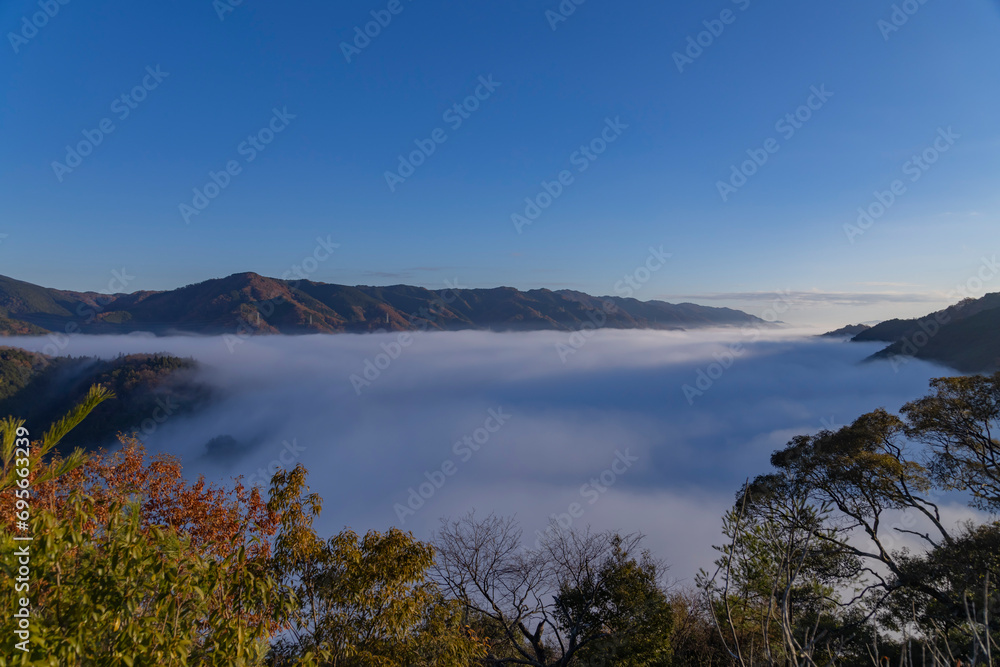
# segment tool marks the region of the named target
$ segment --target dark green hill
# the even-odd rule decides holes
[[[110,360],[89,358],[51,357],[8,347],[0,347],[0,416],[14,415],[26,420],[33,434],[39,435],[83,398],[92,384],[101,384],[113,391],[116,397],[105,402],[63,440],[59,447],[69,449],[79,446],[88,449],[114,444],[117,432],[150,432],[171,418],[197,410],[211,399],[209,389],[194,380],[195,361],[165,355],[129,355]]]
[[[267,278],[254,273],[242,273],[162,292],[149,291],[109,295],[49,289],[0,276],[0,306],[10,323],[0,322],[0,333],[38,333],[40,328],[58,332],[95,334],[146,331],[161,335],[177,332],[208,334],[288,334],[420,330],[575,330],[596,322],[606,327],[672,329],[712,326],[764,325],[764,321],[737,310],[613,297],[595,297],[578,292],[540,289],[523,292],[513,288],[434,290],[406,285],[353,287],[306,281],[287,281]]]
[[[1000,338],[997,334],[1000,329],[1000,308],[981,312],[975,315],[941,327],[935,335],[931,336],[917,332],[906,335],[875,355],[874,358],[888,358],[901,355],[937,362],[963,372],[974,373],[1000,371]]]
[[[871,326],[863,324],[858,324],[854,325],[847,325],[838,329],[821,334],[820,337],[839,338],[854,337],[871,329]]]
[[[978,373],[1000,370],[1000,325],[1000,293],[992,293],[978,299],[966,299],[948,308],[920,318],[905,320],[895,319],[884,322],[858,334],[852,341],[883,341],[892,344],[874,355],[872,359],[884,359],[899,356],[908,356],[939,363],[963,372]]]
[[[854,341],[877,341],[894,342],[928,328],[934,328],[934,324],[941,323],[951,325],[978,314],[984,311],[1000,308],[1000,293],[990,293],[978,299],[966,299],[941,311],[937,311],[921,318],[903,320],[899,319],[887,320],[864,331],[855,336]]]
[[[68,317],[74,315],[71,309],[78,300],[62,298],[61,292],[3,276],[0,276],[0,306],[5,314],[15,317],[19,315],[28,313],[61,317]]]

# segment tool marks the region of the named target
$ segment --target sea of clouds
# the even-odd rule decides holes
[[[72,336],[62,354],[110,357],[123,353],[164,352],[199,360],[199,379],[215,388],[218,400],[194,416],[173,416],[147,430],[147,447],[181,456],[187,474],[223,481],[238,475],[261,484],[277,466],[306,465],[311,488],[325,498],[319,528],[329,534],[348,526],[359,531],[399,526],[426,540],[442,519],[470,512],[516,514],[531,544],[554,517],[572,526],[643,532],[653,553],[670,565],[673,579],[688,585],[699,568],[711,565],[723,515],[744,479],[768,471],[768,456],[795,435],[838,427],[879,406],[893,411],[927,392],[928,380],[952,372],[920,361],[861,363],[881,346],[818,338],[805,331],[717,329],[680,332],[600,330],[584,337],[557,332],[515,333],[462,332],[417,334],[401,340],[399,334],[250,337],[235,345],[221,337]],[[46,338],[18,338],[7,343],[41,352]],[[224,435],[229,446],[207,452],[207,442]]]

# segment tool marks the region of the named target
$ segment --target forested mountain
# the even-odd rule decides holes
[[[279,280],[252,273],[241,273],[168,291],[147,291],[110,295],[49,289],[0,275],[0,333],[38,333],[39,329],[72,333],[186,332],[208,334],[242,333],[283,334],[366,332],[381,330],[575,330],[592,325],[623,329],[672,329],[764,323],[760,319],[738,310],[615,297],[595,297],[575,291],[539,289],[522,292],[513,288],[432,290],[404,285],[383,287],[334,285],[304,280]]]
[[[920,318],[904,320],[898,319],[888,320],[858,334],[852,340],[860,342],[869,341],[882,341],[892,343],[872,358],[913,357],[942,364],[963,372],[991,372],[1000,369],[1000,338],[996,335],[1000,324],[1000,293],[990,293],[978,299],[966,299],[945,309]]]
[[[17,415],[31,424],[47,427],[81,401],[93,384],[103,385],[116,395],[96,408],[89,418],[65,437],[62,444],[69,449],[77,446],[90,449],[115,443],[117,432],[148,434],[172,417],[193,411],[210,399],[209,389],[193,380],[195,361],[166,355],[128,355],[109,360],[81,357],[52,357],[7,347],[0,347],[0,416]]]
[[[834,338],[847,338],[855,336],[866,331],[871,328],[869,325],[861,324],[856,324],[854,325],[849,325],[821,334],[821,337]]]

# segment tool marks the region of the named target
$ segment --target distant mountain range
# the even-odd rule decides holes
[[[872,359],[886,359],[896,357],[913,357],[942,364],[963,372],[975,373],[1000,371],[1000,293],[990,293],[978,299],[966,299],[948,308],[920,318],[904,320],[892,319],[862,331],[852,338],[853,342],[881,341],[891,344],[874,355]]]
[[[146,332],[162,335],[173,333],[224,334],[293,334],[420,330],[575,330],[592,325],[623,329],[683,329],[714,326],[767,325],[763,320],[738,310],[616,297],[595,297],[576,291],[539,289],[522,292],[514,288],[433,290],[403,285],[383,287],[351,286],[267,278],[254,273],[240,273],[167,291],[145,291],[112,295],[51,289],[0,275],[0,335],[19,335],[55,332],[96,334]]]

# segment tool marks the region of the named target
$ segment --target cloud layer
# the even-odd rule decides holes
[[[916,360],[895,370],[887,363],[859,364],[880,346],[817,339],[802,332],[713,330],[691,332],[599,331],[587,338],[552,332],[501,334],[471,332],[419,334],[403,346],[398,334],[251,338],[229,350],[221,338],[74,337],[64,352],[75,356],[164,351],[201,360],[203,380],[220,390],[221,401],[195,417],[173,417],[147,436],[148,447],[180,455],[190,476],[266,478],[268,466],[306,464],[312,486],[326,501],[320,527],[330,532],[349,526],[359,531],[398,525],[426,539],[442,518],[470,511],[516,513],[529,535],[544,528],[552,515],[577,525],[645,532],[655,554],[671,564],[674,577],[689,582],[699,567],[710,565],[722,514],[743,480],[767,470],[769,454],[795,435],[841,425],[878,406],[893,410],[926,392],[927,380],[949,372]],[[205,444],[220,436],[229,436],[228,447],[207,458]],[[10,342],[40,351],[46,339],[19,339]]]

